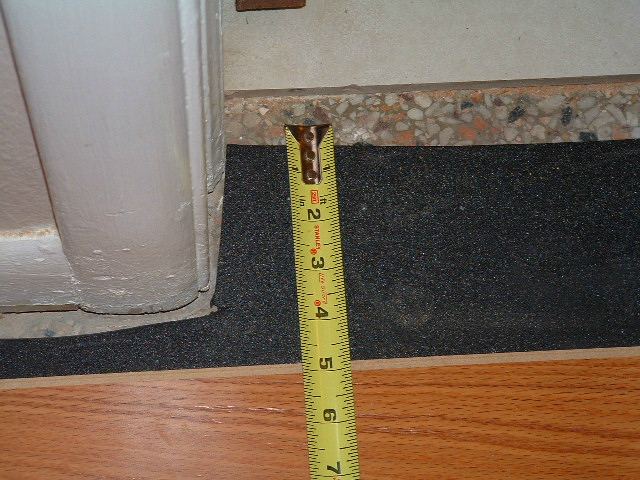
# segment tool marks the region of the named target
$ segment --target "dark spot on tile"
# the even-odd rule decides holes
[[[580,142],[585,142],[598,141],[597,135],[595,133],[591,132],[580,132],[579,137]]]
[[[461,103],[460,108],[462,110],[467,109],[473,107],[473,103],[470,101],[466,100]]]
[[[573,117],[573,111],[571,107],[570,106],[566,106],[562,111],[561,121],[562,125],[567,126],[571,121]]]
[[[504,102],[499,98],[494,98],[493,101],[493,105],[496,106],[503,106],[504,104]]]
[[[526,95],[522,95],[518,100],[518,103],[526,105],[530,105],[533,103],[530,97],[529,96],[525,94]]]
[[[379,121],[375,126],[373,130],[376,134],[377,133],[383,130],[388,129],[392,126],[392,123],[385,121]]]
[[[525,109],[521,106],[520,105],[516,107],[509,113],[508,118],[508,122],[511,123],[522,117],[525,113]]]

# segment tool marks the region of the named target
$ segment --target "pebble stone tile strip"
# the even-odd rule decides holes
[[[388,87],[378,88],[386,91],[348,93],[352,88],[345,88],[345,94],[333,89],[329,95],[302,90],[259,95],[240,92],[227,96],[225,103],[226,143],[247,144],[283,144],[283,123],[333,123],[336,133],[336,143],[345,145],[360,143],[376,145],[456,145],[522,143],[568,142],[640,138],[640,79],[627,82],[564,85],[507,86],[475,89],[435,90],[424,87],[401,87],[395,92]]]

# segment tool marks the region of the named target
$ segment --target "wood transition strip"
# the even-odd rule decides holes
[[[430,367],[421,359],[398,360],[356,363],[355,382],[362,479],[530,479],[640,479],[640,358],[636,349],[573,351],[560,361],[558,352],[475,356],[433,360]],[[301,373],[284,373],[299,366],[256,367],[252,373],[212,375],[189,377],[187,372],[164,372],[164,377],[123,381],[109,384],[74,384],[0,391],[1,478],[39,479],[108,478],[162,479],[183,478],[236,479],[308,479]]]
[[[301,363],[291,364],[263,365],[173,370],[79,375],[8,379],[0,379],[0,391],[10,389],[52,387],[78,385],[126,383],[149,381],[167,381],[274,375],[297,374],[301,372]],[[546,361],[636,357],[640,357],[640,346],[636,347],[623,347],[542,351],[457,355],[366,360],[356,360],[352,362],[353,371],[382,370],[452,366],[519,363]]]

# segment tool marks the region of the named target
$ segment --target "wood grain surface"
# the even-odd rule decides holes
[[[640,479],[640,357],[622,358],[365,370],[355,372],[362,479]],[[198,479],[308,479],[301,374],[278,374],[272,375],[176,379],[0,390],[0,479]]]

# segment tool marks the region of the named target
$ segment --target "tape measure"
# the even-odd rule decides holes
[[[335,162],[333,129],[328,125],[313,126],[285,126],[288,157],[291,205],[303,369],[310,471],[312,479],[360,479],[350,352]]]

